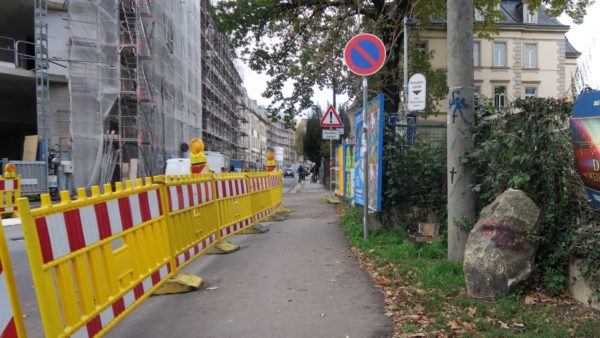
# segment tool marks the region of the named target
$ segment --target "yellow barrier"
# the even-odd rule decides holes
[[[250,227],[253,223],[253,216],[252,203],[248,181],[245,174],[234,173],[232,174],[225,174],[217,175],[215,183],[220,223],[219,238],[223,239],[239,232],[245,228]]]
[[[282,172],[270,172],[269,175],[270,184],[271,202],[273,207],[272,212],[276,211],[281,207],[282,197]]]
[[[12,338],[13,337],[26,337],[23,321],[22,313],[20,307],[13,274],[10,262],[6,239],[4,233],[2,222],[0,220],[0,337]]]
[[[247,174],[250,185],[250,190],[252,195],[251,200],[253,218],[253,222],[257,222],[269,216],[272,212],[273,203],[272,200],[272,195],[270,189],[270,183],[269,179],[270,173],[266,172],[262,172],[258,173],[249,173]]]
[[[17,211],[16,200],[20,198],[21,188],[20,181],[20,177],[12,178],[6,178],[0,177],[0,215],[5,214],[11,214]]]
[[[200,174],[202,175],[155,177],[155,182],[163,185],[164,193],[166,200],[163,204],[169,213],[168,220],[169,238],[176,271],[181,269],[195,258],[201,255],[217,242],[220,222],[215,190],[211,174]]]
[[[166,214],[163,206],[165,199],[157,184],[152,184],[150,178],[146,178],[145,183],[140,179],[133,182],[127,180],[125,189],[120,181],[113,192],[109,184],[105,185],[103,195],[97,186],[92,187],[90,197],[86,196],[84,189],[78,189],[78,199],[70,200],[67,192],[61,192],[61,202],[53,205],[48,195],[42,195],[40,208],[31,211],[27,199],[21,197],[18,201],[32,274],[46,337],[90,337],[103,334],[112,327],[173,275],[172,260]]]
[[[91,196],[87,196],[85,189],[77,189],[78,198],[71,201],[67,192],[61,192],[61,202],[52,205],[49,195],[41,195],[41,208],[30,210],[28,199],[21,198],[17,201],[21,216],[23,230],[44,330],[47,337],[91,337],[104,334],[183,267],[221,240],[237,233],[270,215],[281,205],[282,181],[280,172],[269,173],[169,176],[159,176],[149,179],[116,183],[114,192],[110,184],[104,185],[104,194],[97,186],[91,187]]]

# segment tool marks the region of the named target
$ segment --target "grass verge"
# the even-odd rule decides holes
[[[393,317],[396,337],[600,337],[600,314],[596,311],[583,307],[567,296],[551,297],[540,291],[513,294],[494,300],[481,300],[467,297],[462,265],[446,260],[447,244],[442,240],[429,244],[416,246],[400,231],[386,231],[370,232],[368,242],[362,239],[361,208],[348,207],[344,211],[342,222],[348,240],[362,267],[368,271],[378,288],[384,294],[387,316]]]

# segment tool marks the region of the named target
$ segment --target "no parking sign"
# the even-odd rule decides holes
[[[344,52],[344,57],[346,64],[351,71],[358,75],[365,76],[371,75],[377,72],[384,64],[386,56],[386,50],[382,41],[375,35],[365,33],[354,36],[346,45]]]

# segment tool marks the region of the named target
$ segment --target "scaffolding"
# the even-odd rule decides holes
[[[69,0],[69,33],[71,38],[68,75],[71,104],[71,120],[73,144],[73,164],[79,175],[75,175],[75,186],[87,186],[138,177],[151,176],[163,173],[166,159],[184,156],[182,145],[191,138],[202,136],[200,44],[200,2],[192,0]]]
[[[48,4],[47,0],[35,0],[34,15],[35,61],[36,95],[37,127],[40,147],[39,148],[39,157],[42,161],[46,161],[48,157],[47,147],[49,143],[49,114],[50,110],[49,81],[48,32]],[[15,66],[18,66],[18,58],[15,58]],[[15,51],[18,51],[18,45],[15,45]]]
[[[233,159],[239,159],[246,160],[248,134],[242,126],[248,122],[248,112],[242,101],[242,79],[234,62],[237,56],[224,35],[216,31],[211,15],[211,6],[209,0],[201,0],[201,12],[202,36],[201,40],[202,56],[202,112],[203,139],[207,150],[220,152],[228,155]]]

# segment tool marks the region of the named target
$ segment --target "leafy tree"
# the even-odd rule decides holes
[[[382,70],[368,79],[372,92],[383,92],[385,96],[385,111],[398,112],[402,79],[402,18],[407,15],[420,21],[424,29],[430,24],[430,18],[445,18],[446,0],[397,0],[393,1],[375,0],[368,1],[354,0],[241,0],[218,2],[215,7],[216,21],[220,30],[226,32],[235,48],[241,48],[242,56],[247,58],[252,69],[273,76],[263,96],[274,100],[268,109],[273,117],[282,112],[286,115],[284,119],[289,123],[292,116],[312,105],[313,87],[332,87],[339,93],[361,96],[359,76],[350,76],[344,67],[342,54],[345,43],[354,35],[361,32],[372,32],[383,40],[388,52],[386,64]],[[577,22],[581,22],[588,7],[594,0],[526,0],[530,8],[545,6],[550,14],[557,15],[565,12]],[[483,36],[493,34],[496,20],[502,15],[497,7],[501,0],[474,0],[474,6],[485,14],[485,21],[476,23],[476,27]],[[284,84],[289,80],[293,80],[293,89],[291,95],[284,95]],[[434,100],[443,97],[443,87],[428,93]],[[434,73],[438,81],[445,82],[440,73]]]
[[[306,122],[306,132],[304,136],[304,152],[305,158],[311,161],[316,163],[320,163],[320,159],[324,155],[322,151],[322,139],[320,121],[320,115],[317,110],[313,110],[311,115]]]

